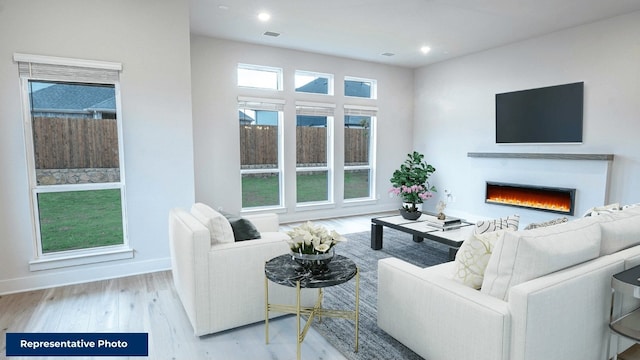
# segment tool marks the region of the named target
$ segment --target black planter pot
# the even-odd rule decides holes
[[[408,211],[407,209],[403,208],[401,208],[400,211],[401,216],[405,219],[410,220],[417,220],[422,214],[422,212],[420,211]]]

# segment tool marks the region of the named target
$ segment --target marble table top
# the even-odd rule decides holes
[[[291,254],[284,254],[270,260],[265,263],[265,274],[268,279],[275,283],[286,286],[295,287],[298,280],[302,288],[321,288],[341,284],[348,281],[356,275],[357,268],[356,264],[348,258],[337,254],[328,265],[329,270],[321,274],[313,274],[310,272],[305,272],[292,258]]]

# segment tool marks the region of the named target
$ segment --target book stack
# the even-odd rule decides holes
[[[460,228],[462,225],[462,219],[447,216],[445,219],[439,219],[435,216],[423,214],[422,218],[431,227],[437,228],[444,231],[456,229]]]

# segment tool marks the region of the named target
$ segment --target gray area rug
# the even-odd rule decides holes
[[[448,248],[440,244],[427,240],[420,243],[413,242],[411,235],[384,227],[383,246],[381,250],[372,250],[370,246],[370,232],[357,233],[344,235],[349,241],[337,245],[335,249],[336,253],[351,258],[360,268],[360,312],[359,351],[354,353],[354,325],[352,321],[339,318],[323,318],[321,323],[316,320],[311,325],[315,329],[348,359],[423,359],[377,326],[377,263],[379,259],[390,257],[396,257],[418,266],[425,267],[448,261]],[[355,279],[346,283],[324,289],[323,307],[329,309],[354,309],[355,291]]]

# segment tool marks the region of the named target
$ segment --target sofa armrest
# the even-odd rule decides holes
[[[613,256],[605,256],[514,286],[509,291],[509,304],[512,312],[511,359],[515,360],[556,359],[586,359],[605,358],[606,343],[609,338],[608,324],[611,307],[611,275],[624,270],[624,259],[618,259]]]
[[[264,320],[265,316],[265,282],[269,287],[269,297],[270,303],[295,305],[295,288],[278,285],[266,280],[264,269],[265,262],[275,257],[289,252],[288,243],[281,237],[265,237],[267,238],[231,243],[220,243],[212,245],[208,253],[209,261],[209,315],[211,327],[206,333],[216,332]],[[301,289],[301,301],[304,306],[313,306],[318,292],[314,289]],[[279,314],[271,312],[271,317]]]
[[[446,263],[423,269],[396,258],[387,258],[378,261],[378,326],[395,338],[423,357],[429,359],[462,359],[495,360],[508,359],[510,326],[510,314],[507,302],[489,296],[455,281],[448,276],[452,270],[452,263]]]
[[[244,217],[250,221],[256,228],[260,233],[265,232],[279,232],[279,218],[277,214],[273,213],[266,213],[264,214],[255,214],[245,215]]]
[[[209,328],[208,319],[198,316],[208,311],[208,304],[206,300],[208,296],[208,260],[207,255],[210,248],[210,235],[208,229],[189,213],[182,209],[171,209],[169,216],[169,234],[173,283],[196,334],[199,328]]]

